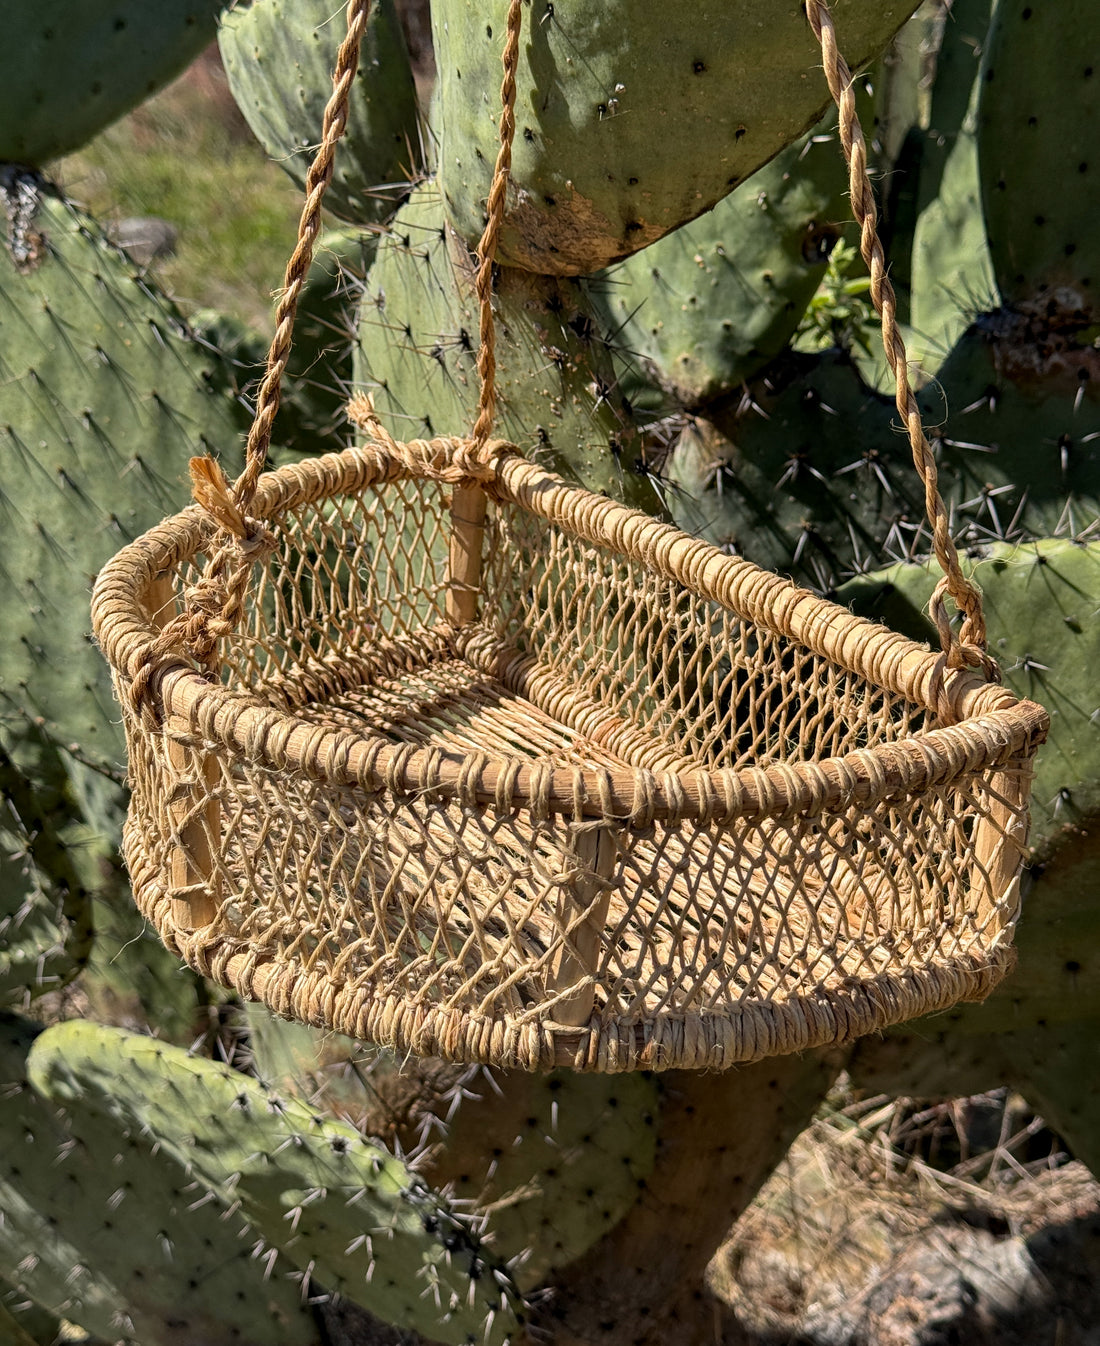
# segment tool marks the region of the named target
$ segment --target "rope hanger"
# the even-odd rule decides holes
[[[296,246],[288,263],[275,314],[275,328],[247,442],[243,472],[231,485],[213,458],[194,457],[190,464],[194,498],[219,526],[223,539],[202,580],[188,593],[187,612],[167,623],[157,644],[162,655],[184,643],[202,662],[212,659],[219,639],[233,632],[243,610],[249,572],[257,550],[268,545],[266,531],[247,516],[265,465],[291,347],[297,308],[320,230],[323,196],[332,176],[335,150],[347,124],[349,101],[371,0],[348,0],[347,33],[337,56],[333,92],[325,111],[321,143],[308,175]],[[860,230],[860,251],[869,272],[871,300],[880,319],[883,347],[896,383],[895,402],[909,439],[914,465],[922,481],[934,555],[943,573],[929,605],[948,668],[977,667],[990,682],[1000,680],[997,666],[989,655],[980,589],[963,574],[938,483],[937,467],[909,379],[906,347],[896,321],[896,301],[877,228],[877,210],[868,171],[866,143],[856,108],[852,73],[838,49],[835,25],[825,0],[805,0],[805,13],[821,49],[826,80],[838,110],[841,144],[848,169],[851,210]],[[500,143],[487,203],[487,222],[477,250],[476,292],[479,311],[479,400],[475,423],[447,475],[452,481],[473,484],[491,481],[492,433],[496,409],[496,331],[492,308],[492,272],[504,216],[515,126],[516,77],[522,19],[522,0],[510,0],[502,65]],[[353,420],[392,449],[398,447],[378,421],[369,398],[359,396],[348,410]],[[963,617],[956,636],[944,600],[948,594]],[[406,448],[421,451],[430,447],[418,441]]]

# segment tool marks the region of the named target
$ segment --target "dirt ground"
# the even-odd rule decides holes
[[[724,1321],[716,1323],[716,1341],[725,1346],[1072,1346],[1100,1346],[1100,1185],[1081,1164],[1071,1161],[1057,1140],[1014,1094],[999,1092],[924,1108],[889,1098],[844,1103],[824,1115],[801,1137],[711,1264],[710,1281]]]

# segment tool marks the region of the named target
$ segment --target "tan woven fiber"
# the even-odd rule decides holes
[[[151,732],[128,695],[157,630],[142,610],[166,570],[182,588],[213,541],[205,516],[194,508],[147,535],[102,572],[94,619],[126,707],[134,796],[125,849],[139,903],[170,945],[201,970],[298,1017],[408,1049],[527,1068],[715,1067],[840,1039],[987,992],[1009,965],[1031,754],[1046,728],[1044,712],[919,647],[743,562],[499,451],[488,528],[485,593],[479,622],[459,629],[445,621],[447,488],[371,446],[269,474],[253,505],[276,539],[251,586],[246,623],[213,683],[182,659],[159,665],[148,688],[163,725]],[[210,923],[180,920],[179,856],[210,852]],[[433,448],[444,475],[454,442]],[[187,816],[163,807],[183,798]]]
[[[491,438],[491,352],[475,436],[396,444],[363,397],[352,408],[364,445],[230,486],[213,466],[196,467],[197,505],[146,534],[102,570],[92,616],[124,709],[133,796],[124,844],[137,902],[167,943],[199,971],[292,1017],[414,1052],[526,1069],[716,1068],[839,1041],[988,992],[1011,966],[1033,755],[1047,728],[1046,712],[996,686],[982,648],[980,598],[961,576],[955,551],[936,546],[964,620],[961,644],[942,613],[944,650],[934,653],[654,519],[564,482]],[[480,261],[486,278],[506,197],[509,87],[515,69],[520,3],[514,0],[505,52],[501,154]],[[826,11],[812,2],[831,76],[845,83]],[[877,290],[889,349],[893,300],[880,269]],[[857,177],[859,124],[844,133]],[[873,214],[861,221],[875,257]],[[935,476],[914,454],[936,501]]]

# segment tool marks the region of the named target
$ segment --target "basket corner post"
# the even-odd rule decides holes
[[[447,620],[456,628],[468,626],[476,620],[480,592],[485,532],[488,502],[486,492],[478,484],[455,484],[452,494],[448,576],[445,608]]]
[[[221,805],[215,789],[221,772],[217,758],[194,747],[194,733],[187,719],[175,713],[167,716],[161,731],[164,739],[164,760],[167,771],[167,805],[171,840],[167,867],[171,922],[177,930],[188,932],[203,929],[215,920],[219,904],[216,858],[221,821]],[[177,613],[177,596],[170,572],[161,571],[143,597],[152,625],[162,629]]]
[[[552,1007],[551,1013],[554,1023],[571,1027],[582,1027],[588,1024],[595,1006],[596,974],[601,962],[601,949],[613,888],[613,876],[619,852],[615,829],[603,823],[575,827],[566,861],[572,865],[575,877],[561,888],[554,916],[562,943],[553,961],[547,987],[549,995],[566,992]]]
[[[973,837],[973,855],[981,889],[977,910],[979,921],[994,937],[1014,925],[1020,910],[1020,870],[1026,854],[1030,819],[1029,802],[1034,771],[1032,757],[1012,760],[993,774],[987,786],[990,803],[979,819]]]

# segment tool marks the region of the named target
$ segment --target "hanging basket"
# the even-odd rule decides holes
[[[137,903],[170,947],[200,972],[288,1016],[415,1053],[524,1069],[717,1068],[848,1039],[989,992],[1010,967],[1032,764],[1048,718],[967,665],[965,643],[935,654],[753,565],[550,474],[486,437],[394,444],[360,401],[364,446],[276,471],[228,494],[214,477],[203,501],[149,532],[103,568],[96,589],[93,620],[125,713],[133,797],[123,845]],[[947,587],[967,598],[956,562]]]

